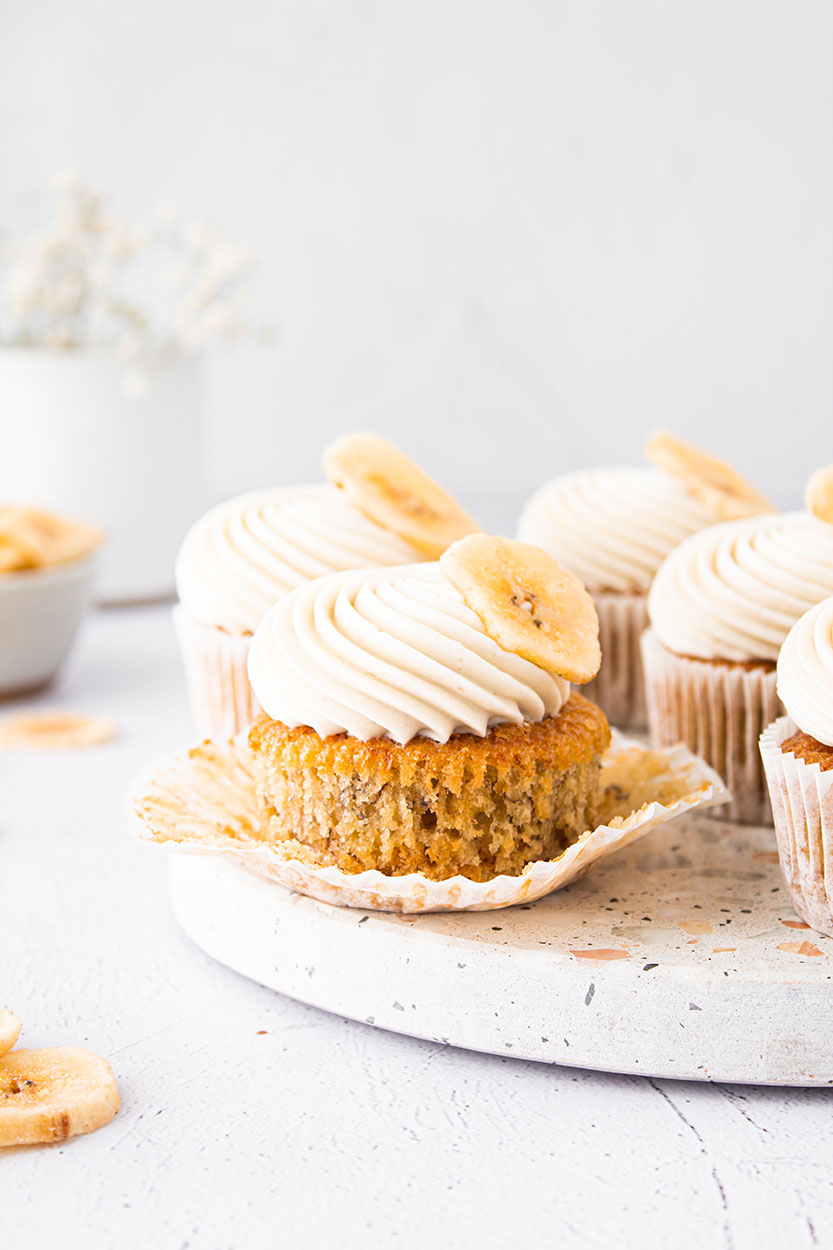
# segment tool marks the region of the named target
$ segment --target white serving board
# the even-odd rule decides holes
[[[678,819],[601,864],[584,879],[536,903],[494,912],[401,916],[339,908],[294,894],[232,863],[208,856],[173,854],[171,886],[174,910],[183,928],[210,956],[254,980],[301,1001],[381,1028],[483,1052],[608,1071],[712,1081],[808,1086],[833,1084],[833,941],[806,928],[792,910],[778,867],[773,830],[734,826],[701,815]]]

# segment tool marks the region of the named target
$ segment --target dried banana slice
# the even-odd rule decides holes
[[[18,1040],[21,1028],[21,1021],[9,1009],[0,1009],[0,1057],[13,1048]]]
[[[533,545],[478,533],[454,543],[440,558],[441,571],[457,589],[468,606],[478,615],[488,635],[504,648],[572,682],[585,684],[595,676],[601,664],[598,618],[593,600],[578,578],[560,567],[548,554]]]
[[[666,431],[660,429],[651,436],[644,448],[645,457],[656,466],[683,481],[690,493],[708,508],[719,521],[737,519],[775,511],[774,506],[730,465],[677,438]]]
[[[82,523],[63,519],[35,508],[20,506],[0,506],[0,571],[7,572],[29,570],[63,563],[88,554],[103,541],[99,531]]]
[[[107,717],[87,717],[59,710],[49,710],[36,713],[22,713],[7,717],[0,725],[0,748],[15,748],[57,750],[87,747],[109,741],[116,736],[116,724]]]
[[[805,503],[809,511],[823,521],[833,525],[833,463],[814,472],[808,481],[805,493]]]
[[[70,1137],[90,1132],[108,1123],[119,1109],[120,1101],[112,1070],[106,1060],[86,1050],[78,1048],[47,1048],[11,1051],[0,1058],[0,1146],[19,1145],[63,1141]]]
[[[323,455],[324,472],[330,481],[343,489],[352,503],[378,523],[396,533],[429,559],[436,559],[454,541],[479,529],[472,517],[438,484],[396,447],[383,438],[371,432],[344,435],[326,448]]]

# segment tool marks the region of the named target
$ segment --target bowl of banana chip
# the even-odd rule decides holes
[[[46,685],[55,676],[71,646],[91,596],[95,570],[95,552],[102,538],[99,531],[80,522],[63,519],[35,508],[22,506],[0,506],[0,697],[26,693]]]

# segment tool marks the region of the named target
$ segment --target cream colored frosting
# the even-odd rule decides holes
[[[776,660],[788,633],[802,614],[833,592],[833,528],[806,512],[764,515],[712,526],[686,539],[662,564],[650,591],[648,607],[651,624],[662,645],[676,653],[700,658],[733,661]]]
[[[405,541],[373,521],[348,501],[342,491],[329,484],[258,491],[232,499],[212,509],[192,526],[184,541],[176,563],[177,591],[184,610],[194,619],[233,633],[253,633],[263,616],[281,596],[326,573],[354,568],[395,565],[420,560],[419,554]]]
[[[344,733],[362,740],[383,736],[403,744],[421,735],[444,743],[455,731],[484,735],[495,723],[537,721],[557,714],[569,695],[570,683],[501,648],[486,634],[481,621],[442,574],[437,563],[392,568],[336,574],[316,580],[285,597],[268,612],[255,633],[249,659],[249,680],[267,715],[291,727],[309,725],[321,736]]]
[[[519,520],[518,537],[541,547],[582,580],[590,591],[647,591],[655,572],[666,555],[686,537],[714,521],[713,515],[686,490],[684,483],[651,466],[591,469],[564,475],[543,486],[527,503]]]
[[[804,614],[791,629],[781,650],[777,666],[777,690],[783,704],[798,728],[824,745],[833,747],[833,597],[826,599]]]

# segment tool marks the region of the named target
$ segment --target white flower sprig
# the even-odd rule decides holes
[[[249,252],[234,245],[207,224],[183,222],[176,211],[167,207],[153,227],[137,229],[115,218],[100,192],[69,176],[57,181],[55,221],[39,234],[0,245],[0,273],[3,277],[0,301],[0,344],[64,349],[109,348],[128,361],[162,351],[193,352],[216,340],[237,337],[246,331],[244,280],[253,262]]]

